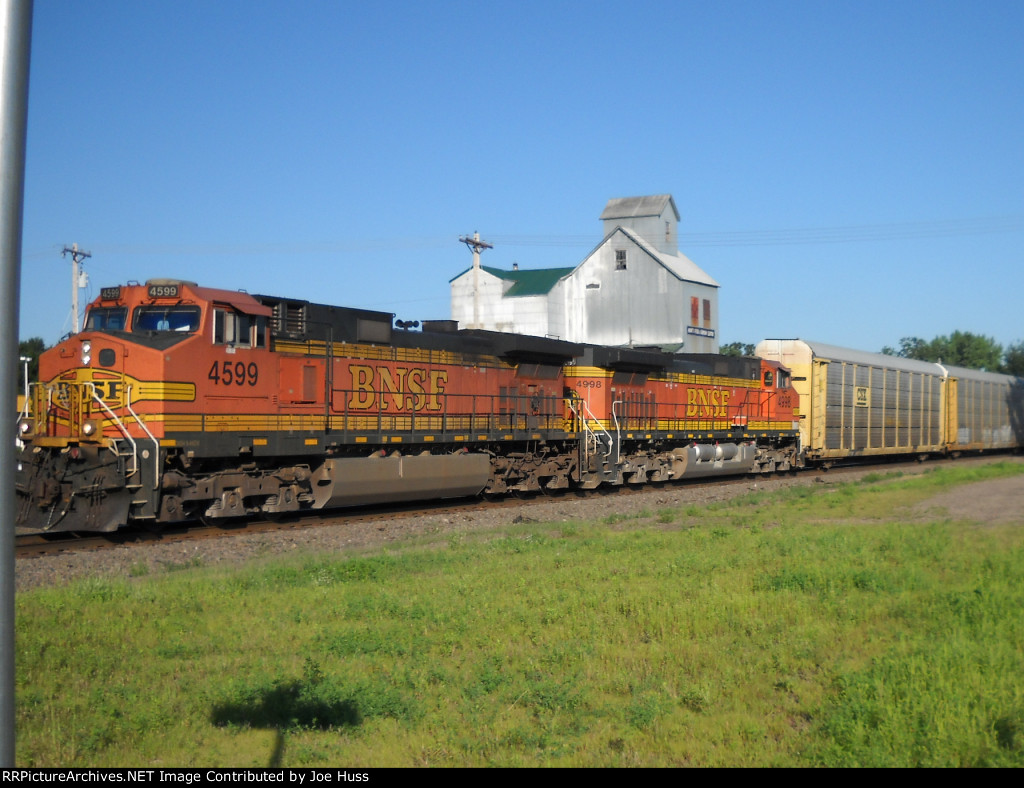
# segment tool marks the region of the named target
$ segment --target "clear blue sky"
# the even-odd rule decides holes
[[[609,198],[671,192],[680,211],[680,249],[721,283],[721,342],[796,336],[867,350],[964,329],[1006,344],[1024,339],[1024,8],[1022,0],[908,1],[586,2],[351,2],[344,0],[36,0],[32,43],[20,333],[54,342],[70,329],[70,263],[60,250],[73,242],[92,253],[83,301],[106,285],[175,276],[214,286],[394,312],[406,320],[450,317],[449,280],[472,263],[458,236],[478,231],[496,247],[484,253],[485,265],[528,268],[576,265],[601,239],[600,214]]]

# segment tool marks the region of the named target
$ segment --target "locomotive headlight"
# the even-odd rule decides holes
[[[83,365],[88,365],[91,360],[91,342],[87,341],[82,343],[81,349],[82,353],[81,356],[81,360]]]
[[[89,437],[93,435],[97,432],[98,426],[97,422],[93,420],[86,420],[82,427],[82,432],[84,436]]]
[[[18,426],[18,430],[19,434],[24,435],[32,431],[32,419],[24,418],[19,421]]]

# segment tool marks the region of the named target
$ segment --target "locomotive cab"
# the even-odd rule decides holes
[[[257,353],[266,354],[268,309],[244,294],[207,289],[182,280],[152,280],[146,283],[104,288],[87,310],[83,330],[64,339],[39,357],[39,382],[31,385],[29,414],[19,423],[19,439],[25,444],[18,462],[16,488],[19,494],[18,527],[40,530],[114,530],[131,518],[143,520],[157,517],[166,459],[177,441],[166,437],[178,423],[193,421],[210,408],[199,384],[197,369],[219,377],[222,404],[231,400],[222,394],[260,392]]]
[[[761,368],[761,389],[762,395],[760,427],[772,431],[792,434],[795,442],[791,445],[792,452],[783,459],[770,462],[777,468],[785,469],[802,466],[799,442],[800,417],[799,408],[799,397],[793,386],[792,372],[778,361],[759,359]]]
[[[797,399],[790,370],[777,361],[760,359],[762,390],[765,396],[766,418],[773,421],[793,421],[797,419]],[[796,429],[792,424],[786,427]]]

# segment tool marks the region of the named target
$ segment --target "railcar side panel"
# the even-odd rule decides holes
[[[1024,444],[1024,382],[1007,376],[976,370],[951,367],[949,371],[950,405],[952,414],[947,435],[948,449],[953,452],[994,450],[1016,448]]]
[[[877,354],[866,353],[800,340],[766,340],[757,346],[757,355],[778,361],[792,368],[800,398],[799,410],[802,421],[803,448],[808,459],[819,460],[901,454],[924,454],[944,451],[946,424],[945,374],[938,365]]]

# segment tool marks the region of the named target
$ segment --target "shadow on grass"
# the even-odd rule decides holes
[[[312,729],[324,730],[356,727],[362,724],[363,716],[355,700],[330,697],[332,693],[316,683],[299,680],[247,692],[243,698],[215,705],[211,713],[211,722],[218,727],[235,726],[244,728],[273,730],[276,735],[268,766],[274,768],[281,766],[285,747],[285,735],[289,730]]]
[[[214,706],[210,720],[217,726],[235,725],[254,728],[274,728],[281,729],[302,728],[322,729],[359,726],[364,720],[355,700],[331,698],[329,693],[321,693],[318,686],[299,680],[251,692],[246,698]]]

